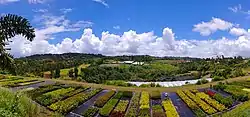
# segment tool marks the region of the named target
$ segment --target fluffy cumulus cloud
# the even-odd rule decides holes
[[[221,30],[224,31],[229,29],[234,26],[233,25],[233,24],[229,22],[223,20],[219,18],[212,18],[212,20],[208,22],[202,22],[198,24],[194,25],[193,31],[198,32],[203,36],[208,36],[213,33],[217,31],[217,30]]]
[[[45,37],[38,39],[38,37],[32,42],[28,42],[22,37],[18,36],[13,39],[14,40],[10,45],[12,49],[10,52],[15,55],[15,57],[25,56],[34,54],[55,53],[59,54],[60,53],[72,52],[83,53],[97,53],[107,55],[122,55],[126,54],[133,55],[141,55],[166,56],[179,56],[202,57],[213,57],[217,55],[231,56],[235,56],[240,55],[250,57],[250,40],[249,36],[245,35],[240,36],[234,40],[230,40],[224,37],[220,39],[216,40],[176,40],[173,30],[169,28],[165,28],[162,33],[162,36],[157,36],[152,32],[148,32],[139,34],[131,30],[122,34],[124,35],[118,35],[107,32],[102,32],[101,37],[97,37],[90,28],[86,28],[83,32],[81,37],[78,39],[64,38],[61,43],[55,44],[50,44]]]
[[[236,27],[230,29],[230,34],[237,36],[246,35],[248,33],[245,29],[241,28],[234,28]]]

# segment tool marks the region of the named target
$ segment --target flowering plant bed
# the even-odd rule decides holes
[[[115,91],[110,91],[108,92],[102,96],[98,97],[96,101],[94,103],[95,106],[99,107],[103,107],[106,103],[115,93]]]
[[[166,112],[165,113],[167,117],[179,117],[178,112],[177,113],[176,109],[173,104],[171,100],[169,99],[165,99],[167,100],[162,101],[162,105],[164,109]]]
[[[140,93],[135,93],[132,98],[130,102],[130,108],[129,106],[128,111],[125,116],[126,117],[136,117],[138,112],[139,107]]]
[[[144,91],[141,93],[140,104],[140,106],[139,117],[150,117],[150,106],[149,102],[150,100],[149,93]]]
[[[152,108],[152,113],[153,117],[165,117],[165,114],[161,105],[153,105]]]
[[[198,92],[200,93],[196,93],[196,97],[197,96],[202,99],[216,109],[220,111],[223,111],[227,108],[222,104],[221,104],[215,100],[209,97],[209,95],[208,95],[203,92]]]
[[[122,92],[119,91],[116,95],[105,104],[100,110],[100,115],[105,116],[109,116],[112,111],[116,105],[119,101],[122,96]]]
[[[186,95],[185,94],[183,91],[178,90],[177,93],[180,97],[187,105],[195,114],[197,117],[206,117],[206,115],[199,107],[199,105],[198,107],[194,101],[193,101]]]
[[[82,103],[83,103],[101,91],[103,89],[94,89],[89,92],[83,92],[73,96],[61,101],[59,101],[50,105],[49,108],[60,113],[65,114],[78,106]]]
[[[205,112],[210,115],[211,114],[213,114],[217,112],[215,109],[202,100],[200,100],[202,99],[198,97],[189,91],[187,90],[182,91],[189,97],[191,98],[189,99],[191,99]]]
[[[91,107],[89,108],[81,114],[83,117],[94,117],[97,113],[99,110],[99,109],[95,107]]]
[[[117,115],[118,113],[119,117],[124,117],[125,115],[126,109],[129,103],[129,101],[127,100],[120,100],[119,102],[111,114],[111,117],[116,117],[113,115]]]

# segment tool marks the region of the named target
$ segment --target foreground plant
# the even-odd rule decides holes
[[[4,88],[1,88],[0,86],[0,117],[39,117],[39,110],[38,106],[32,103],[32,101],[22,94],[20,93],[14,93]]]

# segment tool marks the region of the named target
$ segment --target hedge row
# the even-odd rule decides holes
[[[107,102],[116,92],[114,91],[110,91],[108,92],[102,96],[98,97],[96,101],[94,103],[95,106],[100,107],[100,108],[104,106]]]
[[[59,101],[49,106],[49,108],[60,113],[65,114],[73,109],[77,107],[81,104],[88,100],[95,95],[101,91],[103,89],[94,89],[89,92],[83,92],[73,96],[61,101]]]

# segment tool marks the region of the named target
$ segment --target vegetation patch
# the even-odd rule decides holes
[[[141,93],[136,92],[131,99],[130,104],[130,108],[129,106],[128,111],[125,116],[126,117],[136,117],[139,109],[140,104],[139,106],[140,94]]]
[[[150,117],[150,110],[149,112],[150,108],[150,96],[148,92],[143,91],[141,94],[140,102],[140,106],[139,117]]]
[[[153,105],[152,108],[152,113],[153,117],[165,117],[165,114],[161,105]]]
[[[127,100],[120,100],[116,107],[115,108],[112,112],[110,116],[113,117],[117,117],[118,114],[119,116],[120,117],[124,117],[126,112],[126,109],[129,103],[129,101]]]
[[[100,115],[105,116],[109,116],[111,112],[119,101],[122,96],[122,92],[119,91],[116,95],[105,104],[104,107],[100,109]]]
[[[60,113],[65,114],[78,106],[82,103],[83,103],[101,91],[103,89],[94,89],[89,92],[83,92],[73,96],[61,101],[59,101],[49,106],[49,108]]]
[[[94,117],[97,113],[99,110],[98,108],[92,106],[90,107],[80,115],[84,116],[82,117]]]
[[[94,103],[95,106],[99,107],[103,107],[106,103],[116,92],[112,90],[112,91],[107,92],[107,93],[102,96],[98,97]]]
[[[200,106],[197,106],[195,102],[192,100],[186,95],[185,94],[183,91],[178,90],[177,93],[180,97],[187,105],[195,114],[197,117],[206,117],[207,115],[198,107]]]
[[[162,105],[165,111],[166,111],[165,114],[167,117],[179,117],[179,116],[178,112],[177,112],[175,107],[170,99],[165,99],[167,100],[162,101]]]

